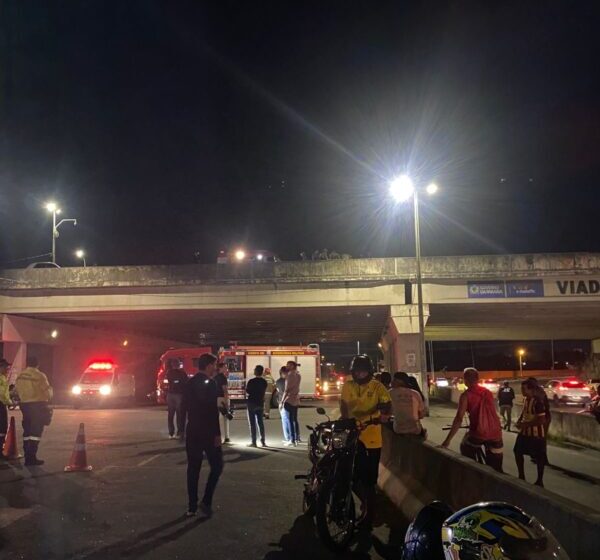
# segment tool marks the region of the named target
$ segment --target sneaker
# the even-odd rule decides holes
[[[203,502],[199,503],[199,508],[203,514],[207,517],[212,517],[213,513],[212,507],[208,505]]]
[[[44,461],[36,458],[32,458],[34,459],[29,459],[24,462],[25,466],[40,466],[44,464]]]
[[[253,442],[248,444],[247,443],[247,447],[251,447],[256,448],[257,446],[257,444]]]
[[[194,517],[197,515],[197,511],[192,509],[188,509],[188,510],[185,515],[186,517],[191,518],[189,517]]]
[[[173,434],[170,434],[169,437],[169,439],[174,439],[177,437]]]
[[[225,438],[223,443],[225,444],[229,444],[231,440],[229,439],[231,438]]]
[[[286,441],[284,444],[285,447],[289,447],[297,445],[295,443],[290,441]]]
[[[270,419],[270,415],[268,414],[264,414],[264,418],[266,419]]]
[[[284,440],[286,439],[282,440],[282,444],[287,445],[285,444],[292,443],[288,440]]]
[[[267,447],[267,445],[265,441],[261,441],[261,447]]]

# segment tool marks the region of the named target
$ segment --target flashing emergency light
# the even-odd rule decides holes
[[[103,371],[110,370],[114,368],[114,363],[109,361],[93,361],[89,364],[88,369],[98,371]]]

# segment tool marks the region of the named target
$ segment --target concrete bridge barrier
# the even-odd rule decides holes
[[[412,519],[423,506],[434,500],[442,500],[456,510],[479,501],[505,501],[520,507],[540,520],[558,539],[573,560],[590,560],[598,557],[598,536],[600,532],[600,513],[544,490],[505,475],[501,475],[487,467],[448,451],[437,448],[430,444],[396,435],[389,429],[384,429],[384,444],[380,467],[379,486],[407,519]]]

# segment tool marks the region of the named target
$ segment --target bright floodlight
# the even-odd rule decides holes
[[[50,212],[56,212],[58,209],[57,204],[54,202],[48,202],[45,207]]]
[[[85,252],[81,249],[80,249],[75,252],[75,256],[79,259],[81,259],[85,256]]]
[[[258,254],[257,256],[257,260],[262,261],[264,257],[263,256],[262,254]]]
[[[244,251],[242,250],[237,250],[235,254],[235,258],[239,261],[245,260],[244,259],[246,255]]]
[[[389,191],[396,201],[397,202],[404,202],[408,200],[413,194],[414,190],[414,186],[412,180],[406,175],[402,175],[390,181]]]
[[[522,348],[518,350],[518,355],[520,356],[524,356],[525,354],[525,350]]]
[[[430,183],[426,188],[426,190],[427,194],[432,195],[436,194],[438,190],[438,188],[437,184],[433,183]]]

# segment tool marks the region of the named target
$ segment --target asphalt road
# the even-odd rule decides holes
[[[160,407],[112,410],[56,410],[53,422],[44,435],[39,454],[47,462],[44,466],[29,469],[17,464],[0,469],[0,558],[85,560],[114,558],[173,559],[199,558],[224,560],[242,558],[272,560],[303,558],[324,559],[335,558],[320,545],[311,520],[301,515],[301,481],[294,481],[294,475],[307,471],[308,461],[305,445],[295,449],[282,448],[280,420],[267,420],[268,450],[246,448],[248,428],[242,410],[232,423],[233,445],[225,448],[225,470],[215,496],[215,515],[210,519],[200,517],[190,520],[183,517],[187,505],[185,481],[186,458],[183,444],[167,438],[166,412]],[[64,473],[63,468],[68,463],[80,421],[85,423],[88,460],[94,470],[90,473]],[[371,542],[362,540],[346,558],[381,558],[370,547]],[[312,407],[300,410],[301,425],[314,421],[317,415]],[[387,541],[389,528],[381,524],[376,531]],[[206,476],[207,469],[201,474],[201,485]],[[20,424],[20,412],[15,418]]]

